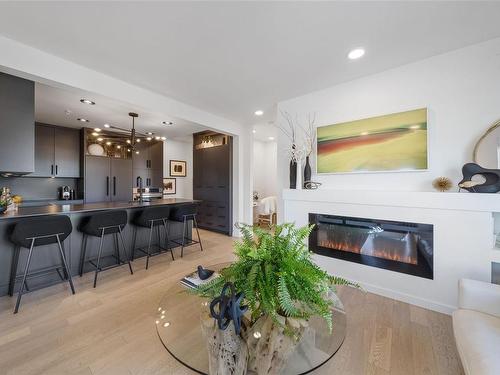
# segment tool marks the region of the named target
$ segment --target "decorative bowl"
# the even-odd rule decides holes
[[[88,147],[88,151],[90,155],[97,156],[103,156],[104,154],[104,149],[100,144],[94,143],[95,144],[90,144]]]

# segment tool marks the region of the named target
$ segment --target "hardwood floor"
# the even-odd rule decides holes
[[[144,270],[145,259],[134,260],[134,275],[130,275],[127,266],[100,273],[97,289],[92,289],[92,274],[88,273],[81,278],[75,276],[76,295],[70,295],[67,285],[62,284],[24,295],[19,314],[12,314],[16,298],[0,297],[0,375],[50,374],[99,375],[193,374],[168,354],[157,337],[154,320],[157,306],[166,288],[200,264],[220,263],[232,259],[232,238],[201,230],[205,252],[200,252],[197,246],[186,248],[184,258],[180,258],[180,249],[175,250],[176,260],[172,261],[169,254],[151,258],[149,271]],[[362,375],[367,374],[390,375],[415,375],[426,374],[455,375],[464,374],[457,356],[452,333],[450,317],[369,293],[343,288],[338,290],[348,312],[348,327],[346,340],[337,354],[314,374]]]

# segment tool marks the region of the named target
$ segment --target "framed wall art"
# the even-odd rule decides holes
[[[186,161],[174,160],[170,160],[170,176],[175,177],[186,177],[186,173],[187,165]]]
[[[168,195],[172,194],[176,194],[176,178],[163,178],[163,194]]]
[[[317,127],[317,173],[321,174],[405,171],[428,170],[428,149],[427,108],[414,110],[325,126]]]

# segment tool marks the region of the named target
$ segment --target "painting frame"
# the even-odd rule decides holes
[[[418,172],[425,172],[430,170],[430,143],[429,138],[431,133],[429,125],[428,112],[429,112],[427,107],[421,107],[414,109],[409,109],[391,113],[378,115],[351,120],[316,127],[316,138],[314,154],[315,158],[314,163],[315,173],[318,175],[334,175],[357,174],[399,173]],[[425,148],[424,159],[425,157],[425,167],[419,168],[408,168],[386,169],[349,170],[339,171],[320,171],[319,164],[319,159],[320,155],[318,150],[319,146],[319,129],[324,128],[347,124],[380,119],[393,116],[407,114],[413,112],[417,112],[421,111],[425,112],[425,141],[421,143]]]
[[[186,177],[187,175],[187,162],[182,160],[170,160],[169,163],[169,173],[171,177]]]
[[[176,194],[176,178],[168,177],[164,178],[163,179],[163,195],[172,195]]]

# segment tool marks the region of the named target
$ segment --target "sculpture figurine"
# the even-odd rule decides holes
[[[458,185],[460,189],[464,189],[470,192],[481,193],[496,193],[500,191],[500,169],[487,169],[482,167],[477,164],[473,163],[466,163],[462,169],[463,178]],[[474,175],[479,175],[484,177],[485,181],[483,183],[471,180]]]
[[[241,318],[247,310],[249,306],[240,306],[244,296],[243,292],[236,294],[234,284],[229,282],[223,286],[220,296],[215,298],[210,304],[210,313],[213,318],[216,319],[219,329],[223,330],[227,329],[232,319],[236,335],[239,335],[241,331]],[[215,306],[218,306],[218,311],[215,311]],[[229,288],[230,294],[226,294]]]

